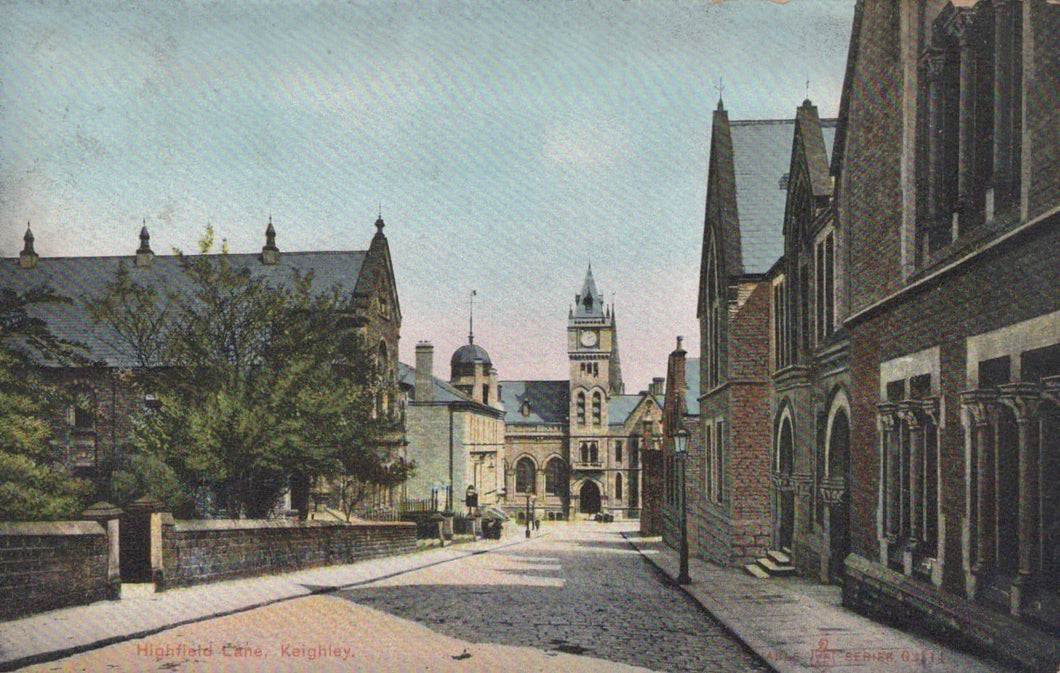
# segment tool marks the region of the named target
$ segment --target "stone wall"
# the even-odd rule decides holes
[[[287,572],[314,567],[352,563],[368,559],[407,553],[415,550],[416,524],[408,522],[374,522],[351,524],[317,521],[300,522],[283,520],[210,520],[206,521],[167,521],[163,528],[163,581],[167,587],[178,587],[252,576]]]
[[[104,528],[96,522],[0,522],[0,621],[58,608],[90,603],[108,598],[111,586],[108,580],[108,539]]]

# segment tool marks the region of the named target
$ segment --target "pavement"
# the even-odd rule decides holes
[[[691,558],[689,568],[692,583],[681,588],[771,667],[781,673],[839,668],[872,671],[932,671],[993,672],[1007,670],[995,662],[983,661],[941,644],[873,622],[841,607],[839,587],[819,585],[797,577],[761,579]],[[548,523],[528,541],[520,528],[510,527],[502,541],[482,540],[353,564],[211,584],[57,610],[0,623],[0,671],[61,659],[70,655],[156,634],[171,628],[243,612],[297,598],[348,589],[489,552],[535,542],[537,538],[550,536]],[[670,582],[677,576],[678,555],[656,538],[640,538],[633,523],[609,523]]]
[[[681,587],[735,635],[779,673],[830,670],[884,671],[888,673],[923,672],[995,673],[1020,670],[1006,667],[998,662],[980,659],[937,642],[878,623],[842,607],[840,586],[823,585],[795,576],[758,579],[738,569],[725,568],[693,558],[688,560],[691,583]],[[645,538],[632,531],[625,538],[674,583],[679,571],[679,554],[662,543],[660,538]]]

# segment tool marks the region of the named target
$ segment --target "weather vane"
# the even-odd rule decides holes
[[[473,309],[475,297],[477,296],[477,290],[471,289],[469,297],[469,344],[473,344]]]

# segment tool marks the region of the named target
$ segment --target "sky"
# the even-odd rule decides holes
[[[233,252],[259,252],[271,216],[281,251],[367,249],[377,216],[383,215],[402,309],[401,360],[413,364],[415,343],[427,339],[435,345],[435,375],[448,378],[448,357],[467,340],[472,289],[475,343],[486,348],[501,379],[567,379],[566,328],[568,311],[591,263],[598,289],[615,307],[626,392],[644,390],[654,376],[662,376],[678,335],[693,358],[700,355],[696,306],[711,116],[721,95],[731,119],[787,119],[808,96],[826,118],[837,114],[853,14],[853,0],[598,1],[395,2],[391,1],[47,2],[0,0],[0,257],[17,256],[29,222],[41,256],[132,255],[145,222],[155,253],[194,250],[208,223]]]

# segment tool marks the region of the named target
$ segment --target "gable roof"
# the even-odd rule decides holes
[[[70,303],[33,306],[30,314],[45,321],[56,337],[84,345],[91,360],[122,368],[139,366],[132,354],[116,347],[118,340],[105,324],[95,325],[85,304],[103,295],[106,284],[113,281],[120,264],[124,264],[134,281],[158,288],[160,293],[190,294],[192,286],[182,269],[181,259],[175,255],[155,255],[149,266],[136,267],[133,256],[83,257],[41,257],[34,268],[22,269],[18,258],[0,258],[0,287],[21,293],[43,285],[71,299]],[[342,252],[284,252],[276,265],[263,265],[258,254],[228,254],[227,258],[235,268],[248,268],[252,274],[278,286],[290,281],[296,272],[304,277],[312,273],[312,290],[323,292],[336,288],[348,297],[354,294],[367,254],[366,250]]]
[[[501,400],[506,411],[505,421],[508,426],[554,424],[564,425],[568,422],[570,398],[569,382],[564,380],[554,381],[531,381],[499,381]],[[527,416],[523,414],[523,402],[528,403]]]
[[[783,227],[786,198],[786,177],[789,171],[795,120],[769,120],[765,121],[736,121],[730,123],[734,160],[737,209],[740,234],[742,274],[764,274],[784,253]],[[822,120],[821,124],[825,147],[807,147],[807,151],[824,152],[827,167],[827,154],[835,137],[835,120]],[[814,175],[815,193],[819,183],[829,184],[829,176]]]

